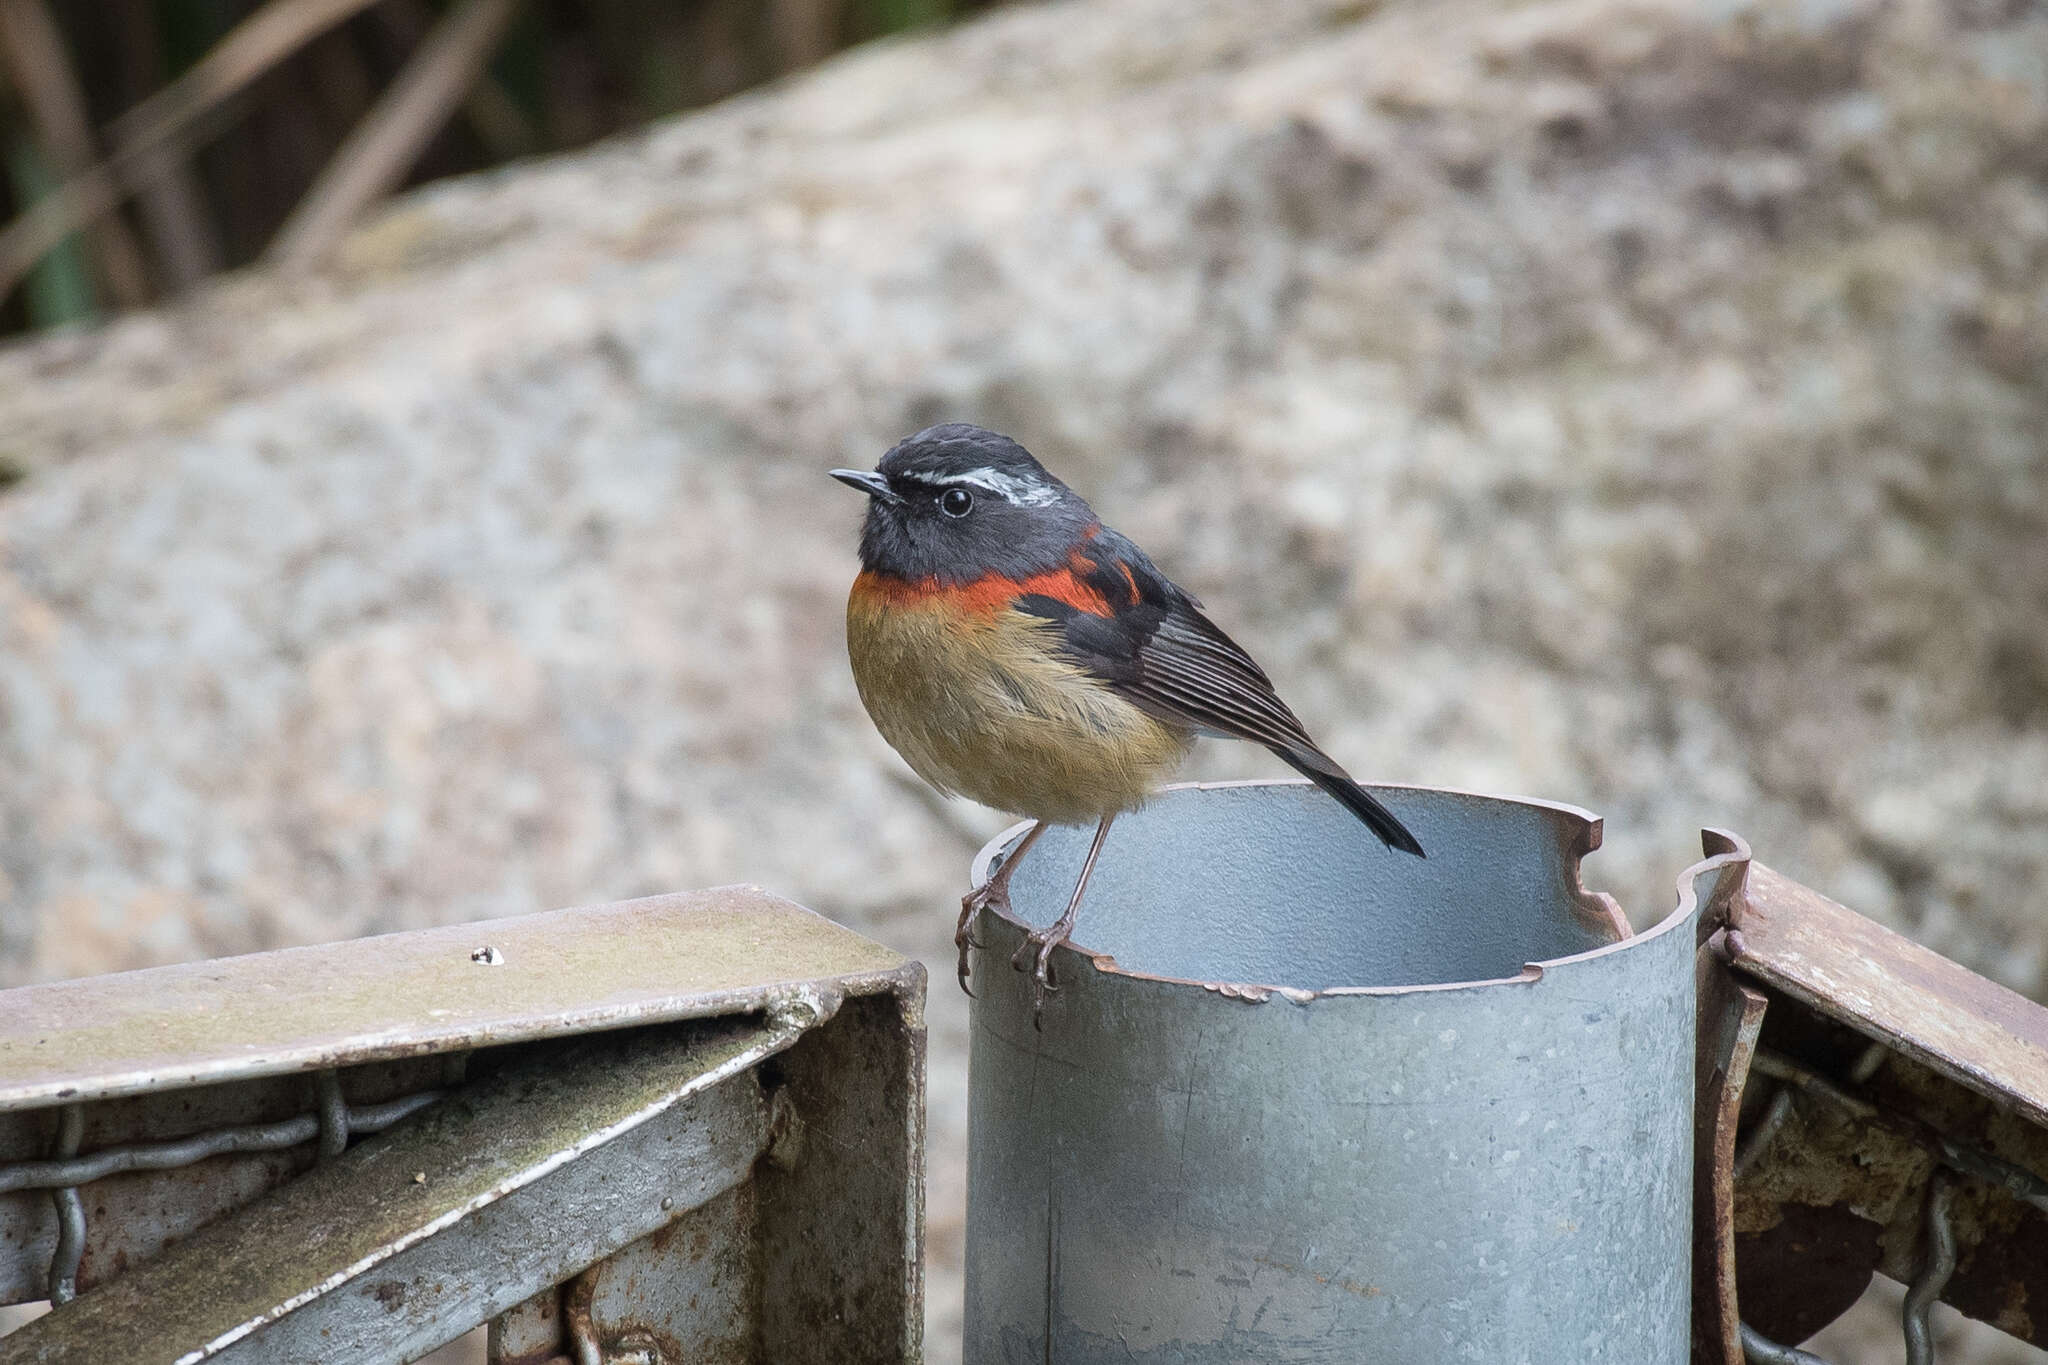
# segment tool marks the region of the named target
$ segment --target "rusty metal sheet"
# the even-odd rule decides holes
[[[2048,1207],[2016,1199],[2007,1191],[1981,1179],[1956,1179],[1947,1211],[1952,1236],[1962,1252],[1956,1269],[1940,1290],[1939,1297],[1957,1310],[2037,1346],[2048,1347]],[[1945,1135],[2039,1174],[2048,1173],[2048,1129],[2021,1122],[2015,1115],[1925,1068],[1894,1059],[1876,1078],[1871,1092],[1886,1111],[1907,1113]],[[1887,1221],[1881,1272],[1905,1284],[1916,1272],[1925,1238],[1923,1201],[1915,1200]]]
[[[1772,1136],[1754,1128],[1746,1134],[1742,1152],[1763,1152],[1735,1174],[1733,1206],[1735,1293],[1742,1321],[1773,1342],[1803,1342],[1847,1310],[1863,1295],[1880,1260],[1882,1225],[1865,1216],[1873,1204],[1910,1196],[1912,1165],[1901,1167],[1886,1144],[1868,1139],[1815,1143],[1806,1113],[1792,1106]],[[1755,1108],[1760,1116],[1782,1100],[1768,1080],[1753,1069]],[[1921,1163],[1916,1174],[1923,1181],[1928,1167]]]
[[[1695,991],[1696,995],[1692,1354],[1693,1365],[1744,1365],[1736,1291],[1736,1267],[1733,1222],[1733,1168],[1744,1089],[1766,1006],[1765,996],[1738,981],[1720,959],[1725,924],[1744,893],[1751,856],[1747,844],[1732,833],[1710,829],[1702,832],[1704,860],[1686,869],[1677,881],[1679,914],[1696,907]]]
[[[618,1251],[579,1277],[563,1294],[570,1345],[594,1345],[601,1359],[623,1361],[638,1358],[692,1365],[756,1365],[760,1315],[757,1297],[754,1186],[741,1184],[654,1233]]]
[[[827,997],[902,990],[921,967],[791,902],[750,887],[727,887],[0,991],[0,1112],[657,1022],[763,1009],[798,988]]]
[[[2048,1197],[2048,1011],[1753,862],[1725,929],[1710,945],[1737,978],[1759,987],[1766,1007],[1754,1049],[1741,1142],[1732,1159],[1717,1151],[1707,1179],[1733,1179],[1734,1294],[1717,1285],[1717,1298],[1739,1303],[1741,1327],[1776,1341],[1799,1341],[1819,1329],[1858,1297],[1874,1270],[1913,1284],[1922,1307],[1938,1298],[2025,1341],[2048,1341]],[[1947,1246],[1954,1255],[1937,1273],[1922,1274],[1931,1246]]]
[[[1762,865],[1752,863],[1745,900],[1736,909],[1728,942],[1731,965],[1768,985],[1905,1053],[1977,1092],[2013,1106],[2036,1125],[2048,1125],[2048,1010],[1877,924]]]
[[[1761,993],[1743,985],[1715,958],[1711,944],[1698,952],[1695,963],[1699,1029],[1695,1132],[1692,1358],[1694,1365],[1744,1365],[1738,1308],[1733,1163],[1743,1090],[1767,1003]]]
[[[561,1286],[552,1286],[491,1320],[488,1328],[486,1357],[489,1365],[543,1365],[566,1360]]]
[[[203,1360],[269,1365],[346,1365],[412,1359],[746,1180],[770,1137],[770,1107],[755,1068],[823,1021],[823,1013],[794,1007],[761,1022],[707,1021],[565,1044],[574,1056],[539,1055],[473,1085],[399,1130],[361,1145],[132,1272],[17,1332],[4,1343],[6,1361],[51,1365],[106,1360],[114,1342],[132,1365],[186,1365]]]
[[[1792,1084],[1798,1102],[1736,1180],[1735,1225],[1743,1318],[1770,1338],[1795,1341],[1811,1334],[1853,1302],[1873,1270],[1908,1283],[1920,1269],[1925,1241],[1925,1194],[1944,1144],[2037,1173],[2048,1170],[2048,1132],[2004,1105],[1897,1051],[1885,1052],[1862,1074],[1843,1060],[1868,1047],[1868,1040],[1783,995],[1772,995],[1757,1073],[1818,1075],[1848,1098],[1841,1102]],[[2048,1345],[2048,1213],[1986,1179],[1961,1179],[1952,1190],[1948,1223],[1959,1252],[1958,1267],[1937,1291],[1954,1308],[2028,1342]]]

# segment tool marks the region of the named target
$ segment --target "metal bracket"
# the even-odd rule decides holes
[[[732,888],[0,993],[0,1303],[42,1297],[68,1279],[83,1293],[0,1341],[0,1362],[393,1362],[413,1359],[488,1319],[498,1362],[576,1353],[618,1361],[913,1361],[921,1355],[923,969],[803,910],[748,888]],[[572,1284],[591,1290],[580,1319],[540,1311]]]
[[[1741,839],[1709,830],[1708,859],[1682,878],[1713,884],[1699,961],[1694,1361],[1699,1365],[1743,1365],[1744,1361],[1814,1362],[1816,1358],[1779,1342],[1804,1340],[1850,1306],[1879,1271],[1910,1286],[1902,1326],[1910,1365],[1931,1365],[1927,1312],[1937,1298],[2024,1341],[2048,1345],[2048,1316],[2029,1309],[2048,1295],[2048,1011],[1752,861]]]

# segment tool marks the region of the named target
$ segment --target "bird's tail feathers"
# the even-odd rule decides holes
[[[1345,806],[1391,849],[1426,858],[1423,848],[1406,827],[1377,798],[1360,786],[1332,761],[1318,751],[1274,749],[1275,754]]]

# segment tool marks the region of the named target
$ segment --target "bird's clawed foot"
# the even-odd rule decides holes
[[[961,987],[970,997],[974,994],[968,984],[970,972],[970,949],[984,946],[972,933],[974,919],[983,910],[992,906],[1000,912],[1008,910],[1009,906],[1005,879],[998,878],[976,888],[963,897],[954,941],[958,952],[957,973]]]
[[[972,934],[973,921],[982,910],[992,908],[1001,914],[1010,910],[1008,883],[1022,857],[1048,826],[1042,821],[1032,826],[1014,848],[1009,851],[984,884],[975,888],[962,898],[960,915],[956,927],[955,943],[958,954],[957,974],[962,988],[971,998],[974,994],[968,984],[970,972],[969,949],[983,946]]]
[[[1019,971],[1030,970],[1033,980],[1033,1023],[1035,1029],[1042,1031],[1042,1017],[1047,998],[1060,989],[1055,980],[1051,960],[1054,949],[1067,940],[1072,924],[1062,921],[1042,930],[1034,930],[1027,934],[1011,961],[1014,969]]]

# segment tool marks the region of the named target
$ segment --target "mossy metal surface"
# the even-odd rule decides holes
[[[727,887],[23,988],[0,994],[0,1111],[91,1099],[763,1008],[783,992],[863,993],[885,988],[905,959],[799,906],[751,887]]]
[[[746,1179],[768,1136],[767,1107],[752,1066],[802,1035],[803,1023],[706,1021],[574,1044],[573,1057],[536,1057],[437,1105],[393,1134],[372,1140],[200,1233],[171,1252],[25,1328],[6,1343],[9,1362],[102,1361],[110,1343],[128,1342],[136,1365],[222,1358],[270,1363],[412,1358]]]

